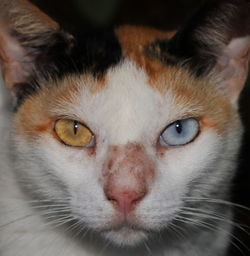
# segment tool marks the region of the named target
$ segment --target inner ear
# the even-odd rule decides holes
[[[9,33],[3,29],[0,32],[0,58],[2,67],[2,71],[6,85],[7,85],[8,89],[12,90],[16,84],[21,84],[28,83],[31,75],[34,71],[35,67],[34,62],[34,56],[30,55],[26,49],[22,47],[16,38],[11,36],[10,31]]]
[[[217,60],[217,63],[214,69],[215,74],[217,74],[221,88],[222,88],[231,100],[233,102],[237,101],[239,94],[242,90],[245,82],[247,78],[250,56],[250,35],[245,37],[232,39],[230,43],[222,50]]]

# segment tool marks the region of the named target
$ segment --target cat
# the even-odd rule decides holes
[[[57,255],[92,256],[102,255],[159,256],[225,256],[230,244],[235,242],[230,234],[234,225],[232,205],[230,201],[231,183],[237,169],[237,159],[243,129],[238,111],[239,97],[247,78],[250,55],[250,3],[243,0],[208,1],[177,33],[156,30],[152,28],[126,25],[112,30],[106,29],[85,34],[69,33],[61,29],[57,23],[26,0],[0,0],[0,62],[2,72],[0,130],[1,135],[0,176],[0,256],[53,256]]]

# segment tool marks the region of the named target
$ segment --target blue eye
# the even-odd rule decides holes
[[[160,141],[161,145],[166,146],[179,146],[187,144],[191,142],[196,137],[199,132],[199,122],[194,118],[189,118],[187,119],[179,120],[169,125],[163,132],[160,137]]]

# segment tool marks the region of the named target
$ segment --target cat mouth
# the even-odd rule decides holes
[[[132,226],[129,224],[123,224],[116,227],[105,231],[101,233],[104,237],[104,238],[109,240],[114,244],[120,246],[135,246],[141,243],[148,238],[147,232],[141,228],[139,227]]]
[[[134,223],[130,221],[126,220],[122,221],[124,222],[118,223],[117,223],[110,228],[105,230],[109,231],[112,230],[112,231],[119,232],[121,230],[129,230],[140,231],[144,231],[146,230],[142,228],[138,223]]]
[[[127,246],[131,247],[136,246],[141,243],[145,240],[147,240],[149,235],[149,230],[148,230],[144,227],[143,226],[135,216],[130,216],[130,218],[128,218],[121,220],[122,219],[118,220],[114,223],[114,222],[108,227],[102,230],[102,236],[110,241],[115,245],[122,246]]]

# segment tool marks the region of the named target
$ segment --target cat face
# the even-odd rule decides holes
[[[178,33],[172,38],[166,33],[144,28],[123,27],[112,33],[108,32],[91,40],[84,38],[78,40],[59,30],[50,19],[40,16],[35,27],[36,41],[31,33],[25,33],[18,27],[12,27],[17,33],[17,39],[6,32],[2,32],[2,38],[11,42],[7,48],[1,43],[2,55],[9,57],[2,64],[7,85],[17,100],[17,110],[14,117],[12,138],[13,152],[16,158],[16,172],[27,194],[59,207],[58,212],[77,222],[84,229],[96,231],[118,245],[136,245],[153,234],[169,228],[181,216],[183,209],[196,200],[198,205],[202,198],[222,198],[227,197],[229,183],[233,175],[235,167],[233,163],[237,155],[242,129],[237,110],[237,99],[247,75],[247,67],[249,59],[249,31],[233,36],[224,31],[225,38],[215,38],[213,47],[208,43],[204,49],[199,47],[200,41],[212,40],[207,33],[202,39],[199,25],[192,29],[192,40],[186,35],[190,28]],[[244,10],[245,5],[242,1],[242,6],[233,18],[228,16],[228,21],[233,22]],[[182,54],[182,49],[192,43],[193,49]],[[204,31],[215,32],[212,23],[209,27],[203,26]],[[206,15],[218,15],[216,6]],[[42,36],[46,32],[50,45],[46,46],[46,37]],[[25,12],[31,12],[29,5],[25,5]],[[10,21],[14,19],[7,7]],[[207,66],[201,60],[208,57]],[[20,62],[20,57],[29,59]],[[26,41],[19,39],[22,34]],[[19,48],[10,46],[17,43]],[[186,66],[186,58],[191,58]],[[181,45],[185,38],[186,46]],[[24,15],[20,10],[20,18]]]
[[[147,231],[157,231],[167,227],[184,205],[188,193],[198,197],[200,192],[208,195],[213,189],[213,181],[220,183],[224,172],[232,169],[231,162],[226,162],[221,155],[234,158],[235,144],[241,131],[240,123],[232,107],[211,87],[201,81],[196,81],[183,71],[169,70],[160,77],[160,81],[165,81],[167,89],[162,92],[153,87],[146,72],[138,67],[131,61],[126,60],[107,71],[104,82],[88,77],[66,78],[57,85],[52,85],[50,90],[42,90],[24,102],[17,113],[14,128],[15,138],[23,179],[32,184],[41,195],[54,201],[65,199],[72,215],[80,221],[85,227],[99,231],[105,236],[120,244],[135,244],[147,236]],[[84,147],[65,146],[55,132],[55,124],[59,119],[76,120],[88,127],[94,135],[94,144]],[[193,141],[184,145],[176,146],[169,146],[163,143],[160,136],[164,130],[177,120],[189,119],[194,117],[199,126]],[[202,192],[193,184],[200,179],[205,180],[206,187]],[[102,83],[98,92],[92,92],[97,83]]]

